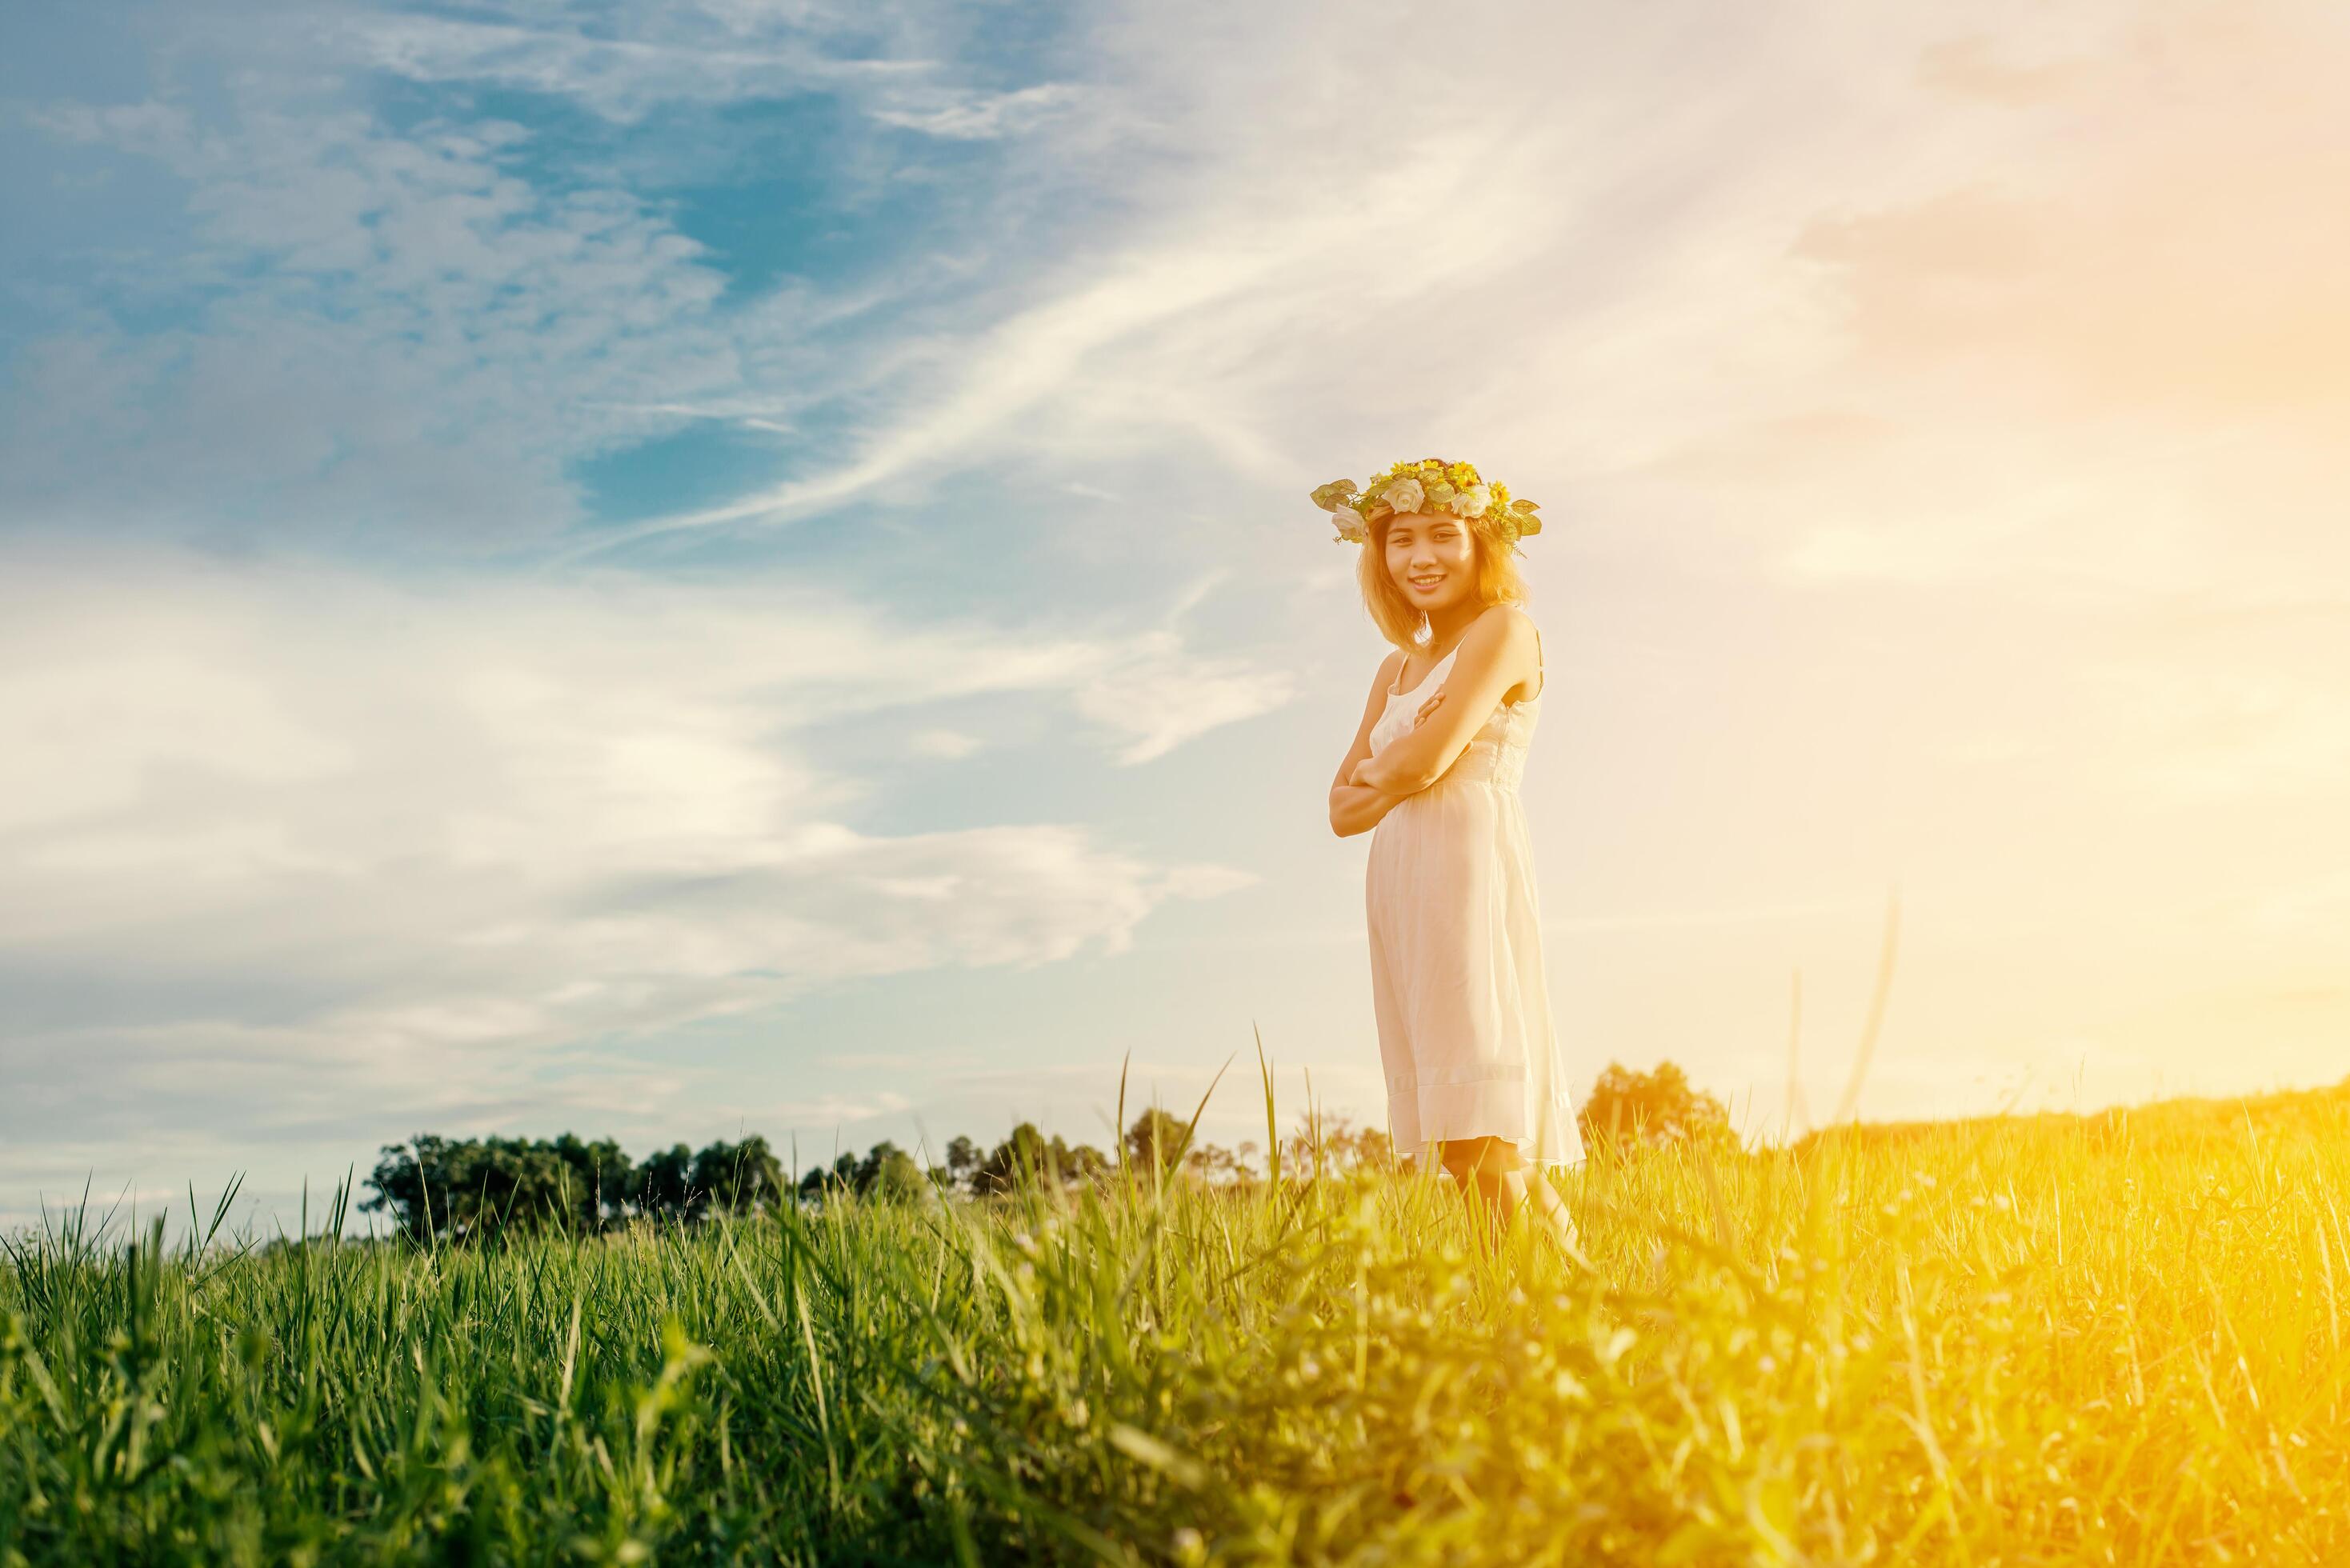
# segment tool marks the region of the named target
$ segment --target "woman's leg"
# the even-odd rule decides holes
[[[1498,1249],[1503,1231],[1512,1223],[1527,1192],[1515,1145],[1505,1138],[1489,1137],[1444,1142],[1442,1162],[1460,1187],[1464,1204],[1469,1209],[1473,1229],[1478,1229],[1489,1251]]]
[[[1537,1168],[1529,1179],[1529,1189],[1535,1214],[1548,1233],[1561,1247],[1567,1257],[1587,1268],[1592,1266],[1579,1247],[1579,1232],[1571,1210],[1544,1172]]]

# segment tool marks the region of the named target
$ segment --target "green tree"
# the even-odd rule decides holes
[[[362,1211],[389,1211],[399,1228],[419,1242],[451,1234],[454,1227],[447,1184],[450,1172],[444,1140],[429,1134],[417,1134],[409,1145],[381,1145],[379,1159],[368,1182],[374,1194],[359,1204]]]
[[[1124,1134],[1122,1145],[1124,1158],[1139,1173],[1148,1173],[1156,1166],[1170,1168],[1179,1168],[1189,1140],[1186,1122],[1164,1109],[1154,1106],[1139,1115]]]
[[[1107,1154],[1090,1145],[1066,1143],[1056,1134],[1050,1141],[1048,1150],[1051,1168],[1057,1170],[1064,1183],[1088,1182],[1097,1185],[1106,1184],[1114,1175],[1114,1168]]]
[[[820,1197],[830,1192],[854,1190],[860,1161],[856,1155],[845,1152],[837,1156],[830,1167],[812,1167],[799,1182],[799,1191],[805,1197]]]
[[[363,1210],[390,1210],[401,1228],[417,1240],[475,1241],[510,1226],[526,1228],[578,1223],[585,1187],[554,1145],[515,1138],[450,1139],[420,1133],[407,1145],[385,1145],[369,1183],[376,1194],[360,1204]]]
[[[634,1166],[614,1139],[606,1138],[590,1144],[567,1131],[551,1147],[577,1182],[574,1210],[579,1230],[592,1231],[624,1214],[634,1194]]]
[[[784,1170],[763,1137],[754,1136],[737,1143],[716,1141],[695,1155],[692,1168],[692,1184],[705,1198],[705,1205],[738,1214],[776,1205],[782,1200],[785,1185]]]
[[[947,1149],[946,1166],[952,1180],[958,1184],[966,1184],[984,1161],[984,1151],[968,1137],[959,1135],[951,1141]]]
[[[1388,1135],[1381,1128],[1355,1128],[1350,1117],[1342,1113],[1321,1112],[1312,1116],[1301,1115],[1296,1129],[1284,1143],[1284,1172],[1309,1178],[1317,1171],[1326,1176],[1339,1176],[1354,1170],[1392,1170],[1397,1162]]]
[[[679,1143],[649,1158],[638,1169],[634,1184],[638,1211],[642,1215],[682,1220],[693,1217],[693,1155],[687,1145]]]
[[[763,1137],[712,1144],[696,1154],[681,1142],[637,1164],[610,1138],[591,1142],[567,1132],[552,1141],[502,1137],[455,1140],[421,1133],[406,1145],[385,1145],[369,1183],[374,1194],[359,1205],[364,1211],[390,1211],[401,1230],[419,1240],[470,1241],[508,1228],[556,1226],[590,1234],[629,1213],[685,1220],[699,1220],[715,1207],[740,1213],[779,1201],[785,1193],[785,1173]]]
[[[1005,1191],[1027,1182],[1088,1180],[1097,1182],[1107,1179],[1110,1168],[1107,1156],[1090,1146],[1067,1144],[1057,1134],[1048,1139],[1032,1123],[1023,1122],[981,1164],[972,1178],[974,1192],[986,1193]]]
[[[853,1186],[859,1194],[887,1201],[916,1201],[928,1193],[929,1184],[911,1155],[889,1140],[875,1144],[857,1168]]]
[[[980,1164],[973,1175],[973,1189],[982,1193],[1009,1190],[1032,1180],[1042,1179],[1049,1147],[1042,1133],[1032,1123],[1021,1122]]]
[[[1678,1064],[1667,1060],[1650,1073],[1634,1073],[1611,1060],[1577,1117],[1586,1148],[1596,1154],[1618,1156],[1675,1143],[1700,1143],[1714,1148],[1734,1147],[1738,1142],[1725,1106],[1713,1095],[1696,1089]]]

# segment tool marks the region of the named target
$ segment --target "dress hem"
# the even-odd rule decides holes
[[[1553,1103],[1550,1116],[1539,1117],[1540,1130],[1532,1130],[1523,1075],[1451,1084],[1421,1085],[1390,1096],[1388,1110],[1392,1147],[1413,1150],[1422,1158],[1431,1158],[1436,1141],[1456,1142],[1488,1137],[1502,1138],[1514,1145],[1523,1166],[1575,1166],[1587,1158],[1571,1106]],[[1553,1132],[1555,1141],[1551,1151],[1542,1151],[1542,1131]]]

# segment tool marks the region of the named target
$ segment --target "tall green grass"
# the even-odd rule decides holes
[[[1561,1178],[1591,1271],[1523,1231],[1489,1260],[1448,1187],[1295,1170],[1247,1190],[1199,1189],[1159,1171],[1128,1171],[1110,1188],[899,1208],[847,1202],[681,1231],[519,1240],[495,1251],[340,1241],[341,1193],[319,1232],[265,1251],[164,1244],[161,1225],[125,1247],[77,1213],[16,1242],[0,1276],[0,1558],[9,1563],[722,1562],[1253,1563],[2266,1563],[2350,1561],[2350,1362],[2344,1354],[2350,1096],[2337,1091],[2224,1107],[2182,1104],[2101,1117],[1981,1121],[1716,1159],[1669,1149]]]

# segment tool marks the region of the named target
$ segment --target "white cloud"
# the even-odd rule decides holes
[[[906,67],[885,62],[839,62],[788,35],[754,45],[736,40],[697,43],[638,36],[598,36],[556,26],[521,26],[408,13],[374,12],[341,19],[329,36],[368,67],[418,80],[476,82],[574,98],[604,117],[632,122],[660,103],[676,100],[724,102],[760,98],[783,98]],[[677,14],[650,7],[620,14],[623,26]]]
[[[68,556],[16,549],[0,567],[0,946],[24,983],[93,987],[78,1021],[17,1028],[10,1047],[94,1094],[91,1063],[112,1060],[108,1089],[182,1094],[197,1079],[275,1105],[363,1089],[372,1104],[494,1105],[523,1093],[558,1047],[745,1012],[836,981],[951,965],[1043,966],[1092,947],[1121,952],[1156,904],[1244,887],[1253,876],[1220,867],[1159,864],[1103,842],[1084,826],[1040,823],[879,836],[850,826],[866,785],[827,766],[806,732],[942,699],[1027,691],[1091,704],[1102,671],[1189,660],[1166,634],[1089,642],[955,626],[899,627],[840,597],[754,580],[696,587],[618,577],[390,584],[345,570],[130,552]],[[1157,753],[1170,743],[1160,717],[1092,713]],[[24,1089],[10,1117],[34,1116],[39,1098]]]
[[[933,302],[969,256],[879,256],[835,295],[786,276],[758,298],[728,297],[725,264],[683,235],[622,169],[510,120],[463,115],[398,125],[380,110],[370,78],[522,88],[567,96],[605,118],[629,121],[662,103],[716,104],[809,92],[837,93],[871,111],[863,136],[846,135],[827,159],[835,177],[879,188],[906,170],[877,145],[882,125],[961,140],[1001,139],[1082,105],[1077,86],[1048,81],[1000,90],[966,84],[951,57],[963,24],[920,8],[766,9],[687,5],[627,11],[615,36],[533,5],[501,19],[377,11],[275,28],[239,50],[225,95],[185,95],[162,76],[154,100],[127,104],[35,103],[24,118],[49,139],[147,159],[184,183],[184,202],[121,218],[173,244],[168,268],[148,248],[129,247],[56,283],[73,301],[24,339],[0,390],[0,501],[21,524],[123,526],[240,540],[276,527],[341,542],[396,532],[422,543],[524,544],[580,519],[576,462],[714,416],[770,437],[800,435],[807,410],[871,396],[930,358],[919,339],[849,352],[838,345],[879,306],[914,292]],[[192,57],[223,46],[207,32],[179,41]]]
[[[1297,680],[1288,670],[1265,669],[1242,658],[1208,659],[1186,652],[1172,633],[1148,634],[1154,656],[1106,670],[1079,688],[1075,699],[1079,711],[1097,722],[1134,733],[1135,740],[1118,754],[1118,762],[1131,766],[1155,759],[1198,734],[1284,706],[1297,695]]]
[[[737,392],[747,358],[787,354],[795,323],[773,310],[730,333],[715,318],[726,280],[642,201],[614,189],[536,187],[510,167],[527,132],[499,121],[396,134],[362,111],[290,105],[258,87],[213,124],[162,105],[48,113],[53,130],[155,160],[183,182],[193,240],[164,272],[93,275],[89,309],[32,337],[0,394],[0,496],[19,525],[198,526],[243,535],[278,525],[321,535],[513,539],[562,525],[577,504],[564,466],[575,458],[678,424],[640,409]],[[170,327],[135,331],[109,315],[125,298],[147,311],[172,306]]]
[[[823,1126],[858,1122],[910,1109],[913,1102],[906,1095],[885,1089],[868,1096],[826,1096],[811,1100],[788,1102],[775,1107],[774,1113],[794,1127]]]
[[[917,732],[908,738],[908,748],[916,754],[945,760],[955,760],[972,754],[985,744],[979,737],[950,728],[931,728]]]
[[[1094,462],[1149,449],[1174,431],[1209,442],[1219,461],[1252,479],[1288,479],[1278,441],[1251,428],[1295,393],[1315,363],[1343,363],[1342,340],[1358,335],[1362,318],[1330,320],[1332,298],[1371,299],[1396,306],[1440,290],[1469,288],[1515,259],[1505,224],[1426,248],[1367,244],[1384,226],[1401,233],[1420,217],[1430,191],[1479,186],[1497,212],[1517,214],[1523,246],[1565,222],[1538,165],[1512,127],[1470,120],[1418,137],[1336,185],[1310,167],[1218,199],[1213,209],[1153,225],[1162,231],[1061,266],[1041,299],[979,330],[944,359],[948,377],[906,391],[895,410],[843,462],[759,493],[588,541],[591,550],[674,529],[800,517],[898,483],[1038,448]]]
[[[1035,456],[1103,494],[1123,491],[1121,462],[1182,460],[1222,488],[1216,501],[1159,485],[1150,510],[1244,506],[1367,444],[1362,463],[1450,442],[1539,493],[1545,478],[1578,477],[1602,497],[1610,476],[1723,431],[1810,413],[1818,374],[1849,352],[1837,290],[1793,248],[1823,210],[1911,199],[2012,151],[2017,137],[2004,123],[1952,111],[1909,79],[1919,57],[1950,36],[1949,19],[1927,7],[1873,14],[1866,26],[1825,4],[1752,16],[1708,13],[1709,48],[1692,52],[1690,17],[1670,9],[1606,22],[1512,5],[1469,5],[1448,14],[1446,50],[1461,57],[1544,61],[1543,68],[1486,72],[1476,91],[1423,106],[1383,96],[1385,66],[1418,47],[1419,20],[1238,9],[1128,10],[1096,21],[1087,113],[1042,129],[1012,160],[997,203],[1021,211],[1072,186],[1112,195],[1110,221],[960,309],[831,463],[758,492],[584,544],[589,550],[668,529],[789,520],[872,493]],[[2013,37],[2054,31],[2023,5],[1975,16]],[[1988,79],[1992,57],[1961,50],[1942,55],[1942,78]]]

